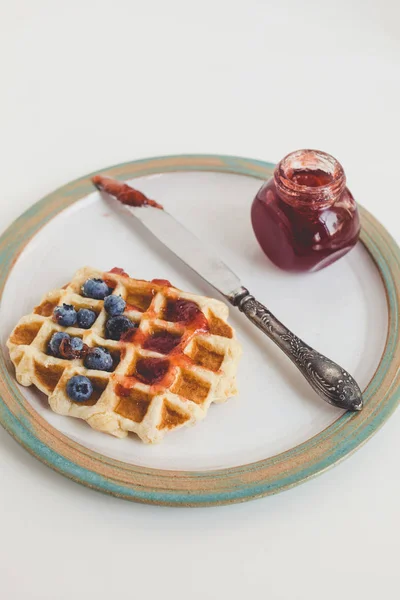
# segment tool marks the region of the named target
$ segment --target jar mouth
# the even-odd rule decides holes
[[[346,183],[346,177],[342,166],[334,157],[324,152],[317,150],[306,149],[294,151],[283,158],[275,169],[274,177],[278,190],[288,203],[298,206],[310,206],[322,208],[331,205],[340,195],[344,191]]]

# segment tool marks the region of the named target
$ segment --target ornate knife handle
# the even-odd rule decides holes
[[[229,297],[229,301],[245,314],[249,320],[265,333],[291,360],[295,364],[311,386],[320,396],[325,401],[336,407],[353,411],[359,411],[363,408],[362,392],[353,377],[337,364],[314,350],[291,332],[270,312],[248,292],[247,288],[243,288]]]

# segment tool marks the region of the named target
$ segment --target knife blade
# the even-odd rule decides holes
[[[186,228],[166,211],[150,207],[133,207],[122,205],[126,212],[138,220],[161,242],[182,261],[224,296],[229,297],[235,294],[241,287],[241,282],[234,272],[220,259],[209,251],[206,244],[193,234],[189,232]]]

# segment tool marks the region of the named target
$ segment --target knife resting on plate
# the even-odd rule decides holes
[[[268,336],[291,360],[322,399],[335,407],[352,411],[359,411],[363,408],[362,392],[353,377],[337,364],[312,348],[295,335],[280,322],[265,306],[255,299],[241,283],[238,277],[218,258],[208,251],[204,244],[158,204],[148,199],[141,193],[125,184],[103,176],[95,176],[92,180],[95,186],[100,190],[115,196],[127,213],[138,220],[160,241],[182,261],[219,292],[234,306],[244,313],[248,319]]]

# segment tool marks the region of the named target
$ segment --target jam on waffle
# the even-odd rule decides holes
[[[165,280],[144,281],[132,279],[120,268],[105,272],[86,267],[79,270],[68,285],[48,293],[30,315],[23,317],[15,327],[7,343],[19,383],[25,386],[33,384],[48,396],[50,406],[57,413],[83,419],[93,428],[123,438],[130,432],[136,433],[143,442],[159,442],[168,431],[193,424],[205,417],[211,402],[220,403],[236,393],[236,369],[241,350],[233,329],[227,322],[228,307],[218,300],[181,292]],[[74,311],[86,317],[91,314],[91,327],[83,328],[77,322],[64,326],[60,323],[69,322]],[[119,299],[95,298],[88,281],[110,296],[115,295]],[[124,308],[121,314],[111,317],[109,306],[122,304]]]

